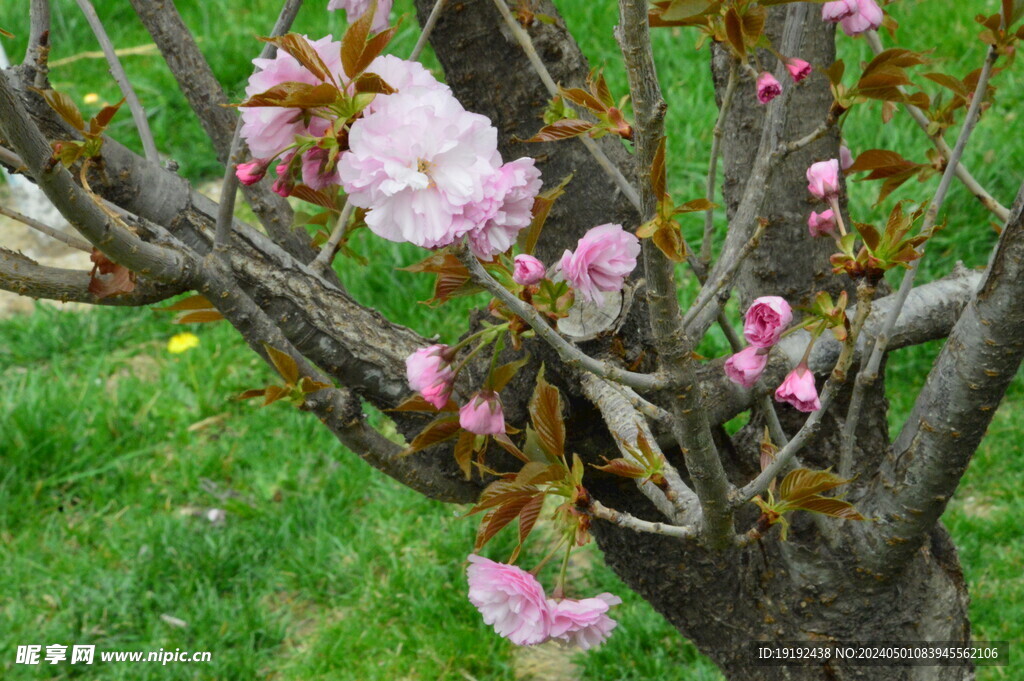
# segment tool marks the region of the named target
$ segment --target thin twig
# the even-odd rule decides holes
[[[1004,223],[1009,217],[1009,209],[1004,206],[982,187],[962,162],[949,163],[954,166],[956,175],[969,191],[990,211],[998,217]],[[925,114],[917,107],[909,103],[905,103],[905,107],[908,113],[929,138],[942,156],[949,162],[952,156],[952,151],[947,143],[940,133],[930,133],[929,129],[931,122]],[[866,33],[866,39],[874,54],[880,54],[884,49],[877,31],[871,30]],[[904,92],[904,87],[898,86],[899,91]]]
[[[78,6],[85,16],[103,51],[112,74],[127,102],[140,137],[147,160],[155,163],[159,163],[159,154],[144,110],[123,68],[110,39],[90,0],[75,0]]]
[[[51,13],[49,0],[32,0],[30,11],[30,29],[24,61],[25,64],[32,64],[35,71],[33,82],[34,86],[41,89],[45,87],[49,66],[48,59],[50,46],[49,35],[51,27]]]
[[[228,243],[233,222],[236,194],[239,182],[236,173],[237,156],[241,146],[241,129],[244,124],[240,115],[236,122],[225,164],[225,169],[217,218],[214,246],[215,249],[225,247]],[[271,37],[278,37],[288,32],[298,12],[301,8],[303,0],[286,0],[271,33]],[[259,59],[271,59],[276,53],[276,46],[268,42],[263,46]]]
[[[551,346],[568,365],[582,368],[602,377],[642,391],[653,391],[666,387],[667,383],[662,376],[655,374],[644,374],[629,371],[589,356],[561,336],[539,312],[513,295],[488,273],[468,249],[463,246],[457,252],[460,260],[468,269],[472,279],[481,285],[508,307],[512,312],[526,321],[537,334]]]
[[[409,57],[409,61],[416,61],[419,57],[425,47],[441,13],[447,3],[447,0],[436,0],[436,1],[423,27],[420,35]]]
[[[592,500],[586,508],[582,509],[592,517],[609,522],[618,526],[638,532],[648,533],[681,539],[690,539],[697,536],[697,529],[693,526],[679,526],[647,521],[635,517],[627,513],[608,508],[596,500]]]
[[[730,69],[726,88],[717,120],[713,130],[713,138],[706,184],[706,200],[710,203],[714,202],[716,190],[717,165],[724,128],[724,122],[730,110],[739,79],[737,61],[731,57]],[[700,260],[706,268],[711,261],[714,233],[714,208],[709,207],[705,213],[705,222],[700,254]]]
[[[896,295],[894,304],[879,334],[875,337],[869,360],[859,372],[855,383],[845,424],[844,438],[850,438],[850,443],[844,442],[843,447],[852,448],[866,390],[877,378],[879,368],[897,320],[913,285],[925,248],[923,243],[918,252],[919,256],[906,271]],[[998,54],[994,47],[990,47],[961,130],[937,189],[927,210],[921,229],[921,234],[927,234],[933,229],[940,209],[946,197],[960,159],[980,114],[981,103]]]
[[[341,211],[338,221],[333,230],[328,240],[324,245],[321,251],[311,264],[311,268],[315,270],[323,270],[331,267],[336,250],[341,240],[347,231],[349,219],[353,211],[353,206],[350,202],[346,201]]]
[[[36,220],[4,206],[0,204],[0,213],[48,236],[62,242],[71,247],[87,253],[91,253],[93,249],[92,245],[86,241],[65,233]]]
[[[559,94],[559,88],[552,78],[546,66],[536,50],[530,37],[510,12],[505,0],[493,0],[494,4],[502,16],[513,36],[520,45],[545,86],[551,95],[555,96]],[[593,139],[584,135],[578,137],[604,171],[608,174],[630,202],[637,210],[641,209],[640,195],[637,190],[604,153]]]
[[[699,314],[709,303],[725,293],[727,286],[731,283],[744,260],[756,249],[768,224],[762,221],[758,223],[754,233],[734,259],[728,265],[723,271],[721,276],[717,279],[714,288],[703,286],[694,302],[688,309],[682,323],[685,328],[689,328]]]

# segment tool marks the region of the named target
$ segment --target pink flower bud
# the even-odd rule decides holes
[[[804,365],[800,365],[789,374],[775,392],[775,399],[780,402],[785,402],[802,412],[818,411],[821,407],[815,384],[814,374]]]
[[[294,182],[286,176],[279,177],[272,185],[271,188],[274,192],[281,196],[286,198],[291,195],[294,188]]]
[[[264,159],[256,159],[250,162],[236,165],[236,176],[242,184],[248,186],[254,184],[262,179],[268,170],[269,162]]]
[[[461,428],[479,435],[493,435],[505,433],[505,425],[502,407],[499,396],[492,390],[482,390],[474,395],[460,410],[459,419]]]
[[[858,5],[857,0],[834,0],[823,4],[822,9],[822,19],[827,22],[836,23],[857,13],[858,9]]]
[[[724,368],[727,376],[732,382],[747,388],[752,387],[761,376],[767,364],[769,354],[762,348],[750,346],[731,356],[726,360]]]
[[[592,228],[579,240],[575,251],[565,251],[560,262],[560,267],[565,280],[579,293],[582,298],[591,302],[602,302],[602,292],[618,291],[622,289],[625,279],[636,267],[640,246],[636,236],[624,230],[621,225],[609,223]]]
[[[794,83],[799,83],[810,75],[812,68],[810,63],[798,58],[788,58],[785,63],[787,69]]]
[[[839,188],[839,162],[836,158],[831,160],[814,163],[807,169],[806,176],[809,182],[808,191],[817,198],[827,200],[838,196]]]
[[[854,160],[848,147],[844,144],[840,146],[839,155],[840,167],[844,172],[854,164]]]
[[[468,557],[470,564],[467,569],[469,588],[469,600],[481,613],[486,624],[492,625],[497,633],[518,645],[535,645],[548,639],[551,625],[551,612],[543,588],[533,575],[515,566],[498,563],[474,554]]]
[[[407,379],[411,389],[420,393],[428,403],[439,409],[446,405],[450,396],[454,379],[454,373],[451,366],[451,353],[448,345],[436,344],[425,348],[421,348],[410,355],[406,360]]]
[[[757,87],[757,97],[760,103],[766,104],[782,93],[782,86],[774,76],[766,70],[758,76],[756,83]]]
[[[525,254],[521,254],[514,257],[514,267],[513,278],[515,282],[521,285],[526,286],[535,284],[544,279],[546,271],[544,264],[538,259],[530,255]]]
[[[783,332],[793,319],[791,307],[783,298],[776,296],[766,296],[755,299],[747,311],[745,317],[744,334],[750,345],[759,348],[769,348],[778,342]]]
[[[880,27],[884,19],[884,13],[875,0],[856,0],[858,7],[858,11],[840,21],[840,26],[847,35],[854,36]]]
[[[551,617],[550,638],[566,642],[583,650],[598,646],[605,641],[617,625],[616,621],[612,619],[606,614],[610,607],[622,603],[620,598],[606,592],[595,597],[578,600],[574,599],[564,599],[560,601],[549,599],[547,603]]]
[[[809,234],[813,237],[831,236],[836,232],[837,224],[832,210],[828,209],[819,214],[812,211],[808,219]]]

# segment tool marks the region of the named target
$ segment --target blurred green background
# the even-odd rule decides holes
[[[608,570],[590,546],[574,567],[577,596],[607,589],[623,596],[618,630],[604,648],[586,655],[519,651],[492,633],[465,598],[464,557],[471,550],[476,521],[459,517],[463,509],[424,500],[362,464],[313,419],[279,403],[267,409],[230,400],[234,394],[276,380],[227,324],[175,327],[171,315],[147,309],[68,312],[40,304],[34,313],[0,320],[0,677],[7,679],[211,679],[478,680],[586,678],[677,681],[720,678],[719,672]],[[1024,394],[1016,380],[946,515],[970,581],[974,635],[981,640],[1024,641],[1024,507],[1021,432]],[[159,146],[193,181],[209,182],[222,173],[204,135],[126,0],[99,0],[96,6],[118,48],[138,48],[122,60],[148,112]],[[669,102],[670,180],[676,197],[701,196],[715,112],[705,51],[697,51],[695,33],[663,29],[654,33],[663,88]],[[412,302],[430,297],[428,278],[394,270],[421,257],[421,251],[361,235],[353,243],[372,263],[338,262],[347,287],[358,299],[426,335],[459,336],[469,300],[437,310]],[[277,0],[177,2],[229,94],[239,97],[260,47],[254,36],[268,32],[279,8]],[[997,2],[900,1],[890,7],[902,46],[933,51],[933,69],[961,77],[981,64],[984,52],[973,16],[996,11]],[[1018,130],[1024,84],[1018,68],[997,75],[998,100],[981,122],[965,158],[975,177],[1006,205],[1023,177],[1024,139]],[[86,24],[70,0],[54,2],[52,82],[89,112],[120,98]],[[958,261],[981,267],[995,239],[990,217],[958,183],[946,203],[947,227],[932,241],[924,267],[925,279],[944,275]],[[14,665],[17,644],[95,644],[98,650],[210,650],[211,664]],[[604,66],[614,93],[627,91],[613,38],[615,2],[567,0],[559,6],[593,64]],[[883,126],[877,104],[854,111],[843,131],[852,151],[886,147],[923,162],[928,141],[904,114]],[[940,343],[899,351],[890,361],[888,388],[894,426],[907,414]],[[852,211],[859,221],[880,221],[898,198],[927,198],[935,180],[923,186],[913,181],[876,209],[877,184],[851,184]],[[295,28],[314,37],[343,31],[342,13],[327,13],[322,0],[306,3]],[[14,59],[24,54],[28,0],[0,3],[0,26],[18,35],[3,44]],[[398,0],[394,14],[404,18],[391,52],[407,55],[418,32],[409,0]],[[181,354],[168,353],[167,341],[185,329],[198,335],[198,346]],[[110,134],[139,147],[127,110],[118,116]],[[841,36],[840,53],[851,64],[867,57],[867,45]],[[979,680],[1019,678],[1017,666],[981,669]],[[508,556],[509,537],[500,537],[487,553],[498,559]],[[712,335],[701,350],[708,355],[725,352],[723,340]],[[683,226],[697,242],[701,220],[695,215]],[[228,511],[222,524],[203,517],[211,507]]]

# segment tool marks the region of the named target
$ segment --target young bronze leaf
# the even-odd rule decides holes
[[[99,113],[90,120],[89,131],[90,135],[100,135],[106,128],[116,113],[126,100],[123,98],[116,104],[103,107]]]
[[[597,96],[606,107],[611,107],[615,105],[615,101],[607,85],[605,78],[600,70],[596,68],[592,69],[587,79],[588,86],[595,96]]]
[[[359,19],[351,24],[344,34],[342,41],[341,54],[343,70],[350,79],[355,77],[361,72],[359,67],[363,60],[363,55],[367,47],[367,41],[373,22],[374,16],[378,9],[376,0],[372,0],[369,7]]]
[[[355,66],[359,73],[366,70],[375,58],[380,55],[387,46],[397,31],[398,26],[393,26],[375,35],[368,40],[362,54]]]
[[[592,464],[594,468],[617,476],[635,479],[640,479],[646,477],[646,473],[645,469],[634,462],[623,458],[617,458],[609,461],[605,464],[600,466]]]
[[[650,178],[654,195],[659,201],[666,194],[666,163],[665,156],[666,138],[663,136],[660,141],[653,159],[650,174]]]
[[[427,425],[422,432],[418,434],[406,449],[402,452],[401,456],[405,456],[422,450],[439,443],[455,437],[461,429],[458,420],[446,416],[438,419]]]
[[[266,389],[251,389],[245,391],[233,398],[237,400],[242,400],[249,399],[257,397],[264,396],[266,392]]]
[[[290,394],[290,391],[285,388],[278,386],[272,385],[266,387],[264,392],[265,398],[263,406],[267,406],[277,401],[286,397]]]
[[[355,81],[354,86],[355,92],[359,93],[390,94],[397,92],[397,90],[386,82],[381,76],[373,73],[362,73]]]
[[[851,520],[864,520],[864,516],[859,513],[851,503],[840,499],[818,496],[816,495],[809,498],[801,499],[795,508],[839,518]]]
[[[471,479],[471,464],[474,451],[475,435],[468,431],[463,431],[459,436],[454,449],[454,456],[467,481]]]
[[[847,174],[854,173],[866,170],[874,170],[894,166],[900,166],[908,162],[899,153],[882,149],[870,149],[859,154],[855,161],[846,171]]]
[[[547,218],[556,200],[565,193],[565,188],[572,179],[571,173],[563,179],[558,185],[538,194],[534,201],[532,212],[533,217],[528,228],[520,233],[520,244],[525,254],[533,254]]]
[[[561,399],[558,390],[546,382],[544,375],[543,366],[538,374],[536,387],[529,404],[529,409],[533,425],[541,445],[549,454],[557,458],[564,458],[565,428],[561,410]]]
[[[290,355],[264,343],[264,346],[269,358],[277,371],[285,380],[290,385],[297,385],[299,376],[296,362]]]
[[[949,89],[961,97],[967,99],[971,94],[963,82],[951,76],[941,73],[928,73],[923,76]]]
[[[88,287],[90,293],[101,299],[132,292],[135,287],[135,276],[133,272],[109,259],[99,250],[94,248],[90,257],[94,265],[90,275],[90,281]]]
[[[168,306],[159,308],[153,308],[157,311],[188,311],[213,309],[212,303],[204,296],[196,294],[182,299]]]
[[[426,412],[435,413],[439,411],[449,412],[458,411],[458,405],[451,399],[442,409],[438,410],[434,405],[428,402],[420,394],[415,394],[398,405],[395,408],[384,410],[390,412]]]
[[[812,470],[804,468],[800,468],[789,473],[783,480],[780,487],[780,499],[791,502],[835,488],[850,481],[828,470]]]
[[[507,434],[502,433],[492,436],[492,439],[508,452],[517,458],[527,463],[532,460],[524,453],[509,439]]]
[[[678,226],[674,224],[663,224],[653,234],[652,241],[666,257],[675,262],[684,262],[688,254],[685,244],[683,240]]]
[[[511,381],[519,370],[529,362],[529,356],[527,355],[521,359],[500,366],[495,369],[489,378],[488,382],[492,390],[499,392]]]
[[[534,492],[522,492],[507,501],[485,515],[481,522],[481,526],[477,536],[475,549],[479,550],[497,533],[517,517],[526,505],[533,498]]]
[[[67,123],[80,132],[85,132],[85,124],[82,115],[72,99],[64,93],[56,91],[52,89],[45,89],[30,88],[35,92],[42,96],[49,106]]]
[[[559,92],[565,98],[596,113],[602,113],[607,111],[607,107],[596,97],[590,93],[580,88],[570,88],[568,89],[560,88]]]
[[[331,388],[331,384],[313,380],[310,377],[304,376],[299,380],[299,389],[302,394],[309,394],[321,390]]]
[[[519,514],[519,545],[521,546],[525,541],[534,527],[542,509],[545,496],[544,494],[537,494],[524,504]]]
[[[730,44],[738,55],[742,58],[746,56],[746,48],[743,33],[742,22],[735,8],[731,6],[726,12],[724,20],[727,38]]]
[[[289,33],[285,35],[274,37],[263,37],[259,40],[274,45],[294,58],[305,68],[323,82],[333,82],[333,74],[310,43],[304,36],[294,33]]]
[[[243,108],[266,107],[280,107],[315,108],[333,104],[337,98],[339,93],[335,86],[325,83],[314,85],[298,82],[289,81],[278,84],[264,92],[252,96],[236,106]]]
[[[586,133],[594,127],[593,123],[576,119],[564,119],[545,126],[533,136],[525,141],[529,143],[544,142],[550,142],[575,137]]]
[[[223,320],[224,318],[220,312],[214,309],[200,310],[187,313],[180,316],[174,320],[173,324],[209,323]]]

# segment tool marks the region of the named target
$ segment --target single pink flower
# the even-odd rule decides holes
[[[761,376],[767,364],[768,358],[767,349],[750,346],[727,358],[724,368],[727,376],[731,381],[746,388],[752,387]]]
[[[236,164],[236,176],[241,183],[247,186],[252,185],[260,181],[266,174],[269,165],[269,161],[265,159],[256,159],[251,162]]]
[[[515,566],[495,562],[472,553],[468,558],[470,564],[467,569],[469,588],[469,600],[481,613],[486,624],[492,625],[497,633],[518,645],[534,645],[547,640],[551,626],[551,614],[543,588],[531,574]]]
[[[836,232],[837,226],[833,211],[830,208],[820,213],[812,211],[808,219],[809,234],[813,237],[831,236]]]
[[[758,348],[767,348],[776,344],[793,318],[791,306],[782,298],[777,296],[765,296],[755,299],[746,312],[744,326],[744,335],[751,346]]]
[[[480,435],[497,435],[505,432],[505,424],[502,406],[499,396],[493,390],[483,390],[476,393],[460,410],[459,418],[460,426],[467,431]]]
[[[839,151],[839,155],[840,167],[844,172],[852,166],[854,162],[852,155],[848,147],[844,144],[841,144]]]
[[[884,13],[875,0],[857,0],[858,12],[841,20],[840,25],[843,31],[850,36],[855,36],[870,30],[874,30],[880,27],[884,19]]]
[[[343,186],[353,206],[368,209],[365,222],[376,235],[398,242],[408,241],[427,249],[449,245],[478,225],[469,215],[474,205],[484,200],[487,183],[502,164],[497,147],[497,132],[486,117],[466,111],[447,90],[417,90],[385,96],[372,112],[353,123],[349,135],[350,149],[339,158],[338,167]]]
[[[559,601],[549,599],[547,603],[551,615],[550,638],[564,641],[583,650],[598,646],[605,641],[617,625],[616,621],[612,619],[606,614],[611,606],[620,604],[622,599],[609,593],[602,593],[595,597],[580,600],[566,599]]]
[[[330,0],[326,9],[331,11],[342,9],[346,10],[346,20],[350,24],[358,20],[370,9],[371,0]],[[385,30],[389,25],[389,16],[394,0],[378,0],[376,11],[370,31],[375,33]]]
[[[786,402],[801,412],[811,412],[819,410],[821,406],[815,384],[814,374],[804,365],[800,365],[790,372],[775,392],[775,399],[780,402]]]
[[[811,65],[807,61],[797,58],[790,58],[785,61],[786,67],[794,83],[799,83],[810,75],[812,69]]]
[[[313,117],[307,124],[300,109],[276,107],[243,107],[241,111],[242,123],[241,136],[246,140],[253,156],[259,158],[273,157],[294,143],[296,135],[322,136],[329,124],[323,119]],[[299,82],[315,86],[323,82],[283,50],[279,50],[273,59],[254,58],[253,63],[259,69],[250,78],[245,91],[248,98],[286,82]],[[342,73],[340,53],[341,44],[329,35],[313,42],[304,36],[332,73],[338,74]]]
[[[836,158],[826,161],[816,162],[809,167],[806,174],[809,183],[808,189],[811,194],[818,198],[827,200],[838,196],[839,190],[839,162]]]
[[[341,180],[336,168],[326,170],[325,166],[329,158],[328,151],[315,147],[303,153],[301,167],[302,183],[315,190],[321,190],[340,184]]]
[[[534,200],[542,185],[540,174],[533,158],[524,157],[503,165],[485,181],[483,201],[466,206],[465,215],[476,225],[468,234],[469,245],[476,256],[484,260],[491,260],[495,255],[509,251],[519,232],[531,223]]]
[[[579,240],[575,251],[565,251],[559,264],[565,280],[586,300],[599,303],[603,298],[602,292],[620,291],[626,278],[638,264],[636,258],[640,251],[640,244],[636,236],[624,230],[621,225],[609,223],[592,228]]]
[[[439,409],[447,405],[452,389],[454,374],[451,364],[452,356],[449,346],[442,344],[437,344],[419,349],[406,358],[406,372],[409,385],[411,389],[418,392],[431,404]]]
[[[857,13],[858,9],[858,5],[857,0],[834,0],[823,4],[822,9],[822,19],[827,22],[836,23]]]
[[[514,257],[514,265],[513,278],[516,283],[525,286],[533,285],[544,279],[546,273],[546,269],[543,263],[534,256],[526,254],[521,254]]]
[[[756,82],[757,92],[757,97],[760,103],[766,104],[782,93],[782,87],[778,80],[768,71],[764,71],[758,77]]]

